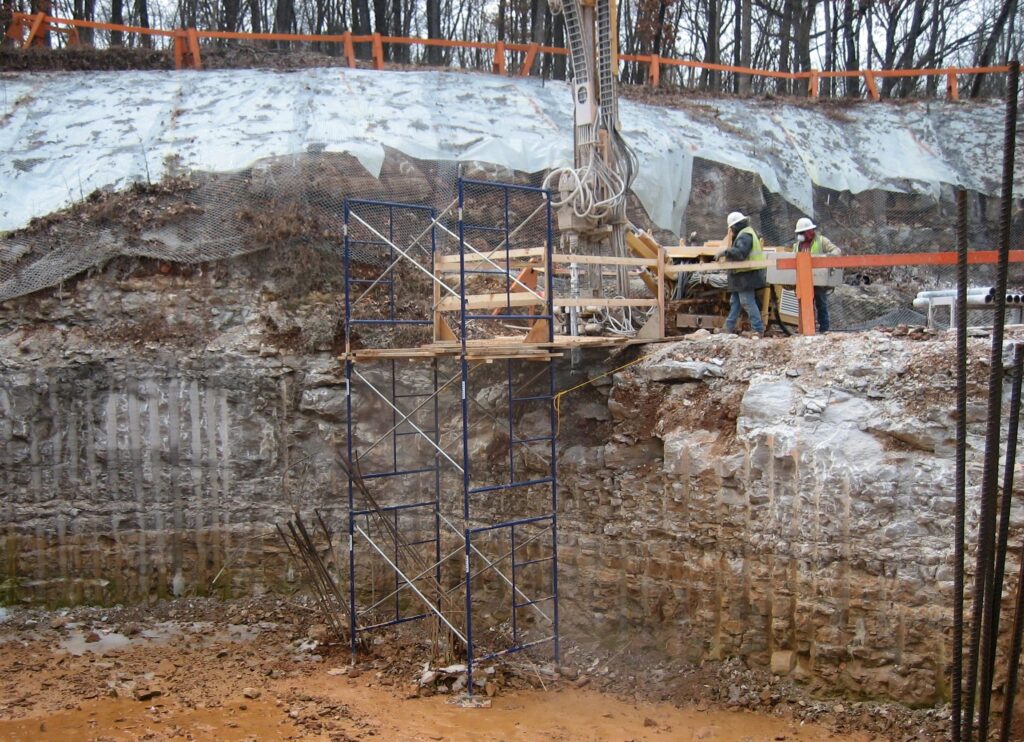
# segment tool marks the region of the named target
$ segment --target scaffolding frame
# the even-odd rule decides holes
[[[363,199],[344,200],[346,451],[348,466],[348,565],[351,651],[355,660],[360,634],[433,616],[446,625],[465,651],[468,693],[474,693],[474,667],[483,662],[549,643],[559,664],[557,473],[552,270],[553,226],[550,192],[538,187],[459,179],[457,199],[439,214],[429,206]],[[496,368],[503,364],[506,475],[488,481],[485,467],[474,464],[471,452],[475,428],[484,420],[472,392],[478,367]],[[478,579],[491,579],[508,588],[508,628],[500,645],[474,631],[484,601],[473,590]],[[394,574],[390,593],[367,603],[359,588],[360,542]],[[430,278],[433,298],[427,296],[432,316],[406,316],[398,273],[401,265]],[[369,347],[358,331],[369,327],[390,331],[431,326],[432,347]],[[517,512],[505,517],[475,505],[479,499],[514,492],[544,505],[536,512]],[[519,347],[470,340],[471,328],[525,322]],[[391,416],[387,431],[374,440],[360,441],[363,397]],[[358,502],[359,489],[386,482],[396,490],[418,481],[417,495],[401,501]],[[546,428],[539,434],[519,434],[515,420],[528,408]],[[437,234],[458,238],[458,256],[438,254]],[[473,295],[473,281],[501,279],[502,292]],[[546,626],[539,639],[519,616],[525,610]],[[526,458],[544,464],[542,475],[523,474]],[[450,392],[458,417],[445,415],[441,398]],[[537,598],[526,594],[529,582],[551,587]],[[539,370],[525,383],[518,372],[523,363]],[[385,539],[371,533],[370,520],[387,525]],[[498,224],[486,220],[495,202],[501,205]],[[429,562],[409,558],[425,549],[432,553]],[[403,608],[403,596],[417,601],[416,611]],[[457,313],[457,336],[444,317]],[[457,205],[456,229],[444,223]],[[442,375],[441,366],[451,360],[458,369]],[[441,435],[445,421],[455,421],[451,435]],[[524,217],[512,203],[530,203]],[[517,247],[520,240],[538,240],[543,244]],[[418,519],[421,530],[402,535]],[[452,538],[453,548],[443,548],[443,536]],[[451,607],[458,602],[465,608],[461,617]],[[376,378],[365,369],[372,364],[379,370]],[[508,544],[494,553],[493,544]],[[420,387],[408,388],[415,377]]]

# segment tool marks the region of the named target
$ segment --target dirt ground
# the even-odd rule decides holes
[[[548,667],[531,663],[503,666],[487,672],[489,691],[476,694],[477,708],[457,701],[466,697],[437,682],[427,690],[419,685],[427,652],[410,629],[402,635],[380,635],[352,666],[347,647],[331,646],[315,612],[300,602],[277,599],[227,603],[199,600],[165,603],[150,609],[0,610],[0,740],[358,740],[371,738],[417,740],[791,740],[846,740],[862,742],[889,737],[826,728],[779,709],[755,713],[701,701],[679,707],[669,702],[644,700],[640,686],[599,689],[587,674],[572,670],[560,676]]]

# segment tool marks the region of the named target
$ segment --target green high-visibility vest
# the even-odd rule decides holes
[[[761,241],[756,233],[750,226],[742,229],[737,237],[742,234],[749,233],[752,239],[752,248],[747,261],[761,261],[763,258],[763,253],[761,247]],[[737,272],[747,272],[761,270],[765,268],[758,267],[756,268],[750,268],[736,269]]]
[[[811,244],[810,253],[813,255],[819,255],[823,254],[820,235],[816,235]],[[794,248],[797,252],[800,249],[801,241],[797,240],[794,244]]]

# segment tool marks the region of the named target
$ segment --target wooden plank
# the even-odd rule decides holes
[[[691,259],[703,257],[713,257],[723,249],[719,246],[712,246],[708,245],[702,246],[681,246],[668,246],[664,248],[667,255],[671,258],[682,258]]]
[[[503,292],[494,293],[467,295],[466,300],[466,310],[479,309],[492,309],[500,307],[518,307],[541,306],[545,305],[545,300],[529,294],[523,293],[514,295]],[[446,297],[440,301],[437,308],[441,311],[460,311],[462,307],[460,297]]]
[[[533,248],[519,248],[507,250],[499,249],[487,251],[480,251],[480,254],[472,252],[465,252],[465,262],[486,262],[490,260],[496,262],[503,261],[507,258],[542,257],[546,254],[546,248],[541,247]],[[460,265],[460,255],[447,255],[439,258],[435,262],[446,265],[451,264]]]
[[[484,269],[490,268],[495,272],[495,276],[500,277],[506,268],[509,272],[517,271],[529,268],[539,273],[543,272],[543,269],[539,263],[529,262],[522,260],[512,260],[507,264],[503,261],[499,262],[500,268],[494,268],[484,263]],[[462,269],[458,264],[441,264],[435,264],[435,275],[452,275],[459,274]],[[475,270],[481,268],[481,264],[473,263],[467,266],[467,268],[471,267]],[[472,274],[466,278],[470,279],[481,274]]]
[[[655,247],[635,233],[627,231],[626,236],[626,244],[633,253],[639,257],[649,259],[656,259],[657,251]]]
[[[543,319],[535,322],[522,342],[527,343],[540,343],[548,341],[549,331],[549,323],[547,319]]]
[[[551,262],[569,264],[573,263],[582,264],[607,265],[620,265],[653,266],[658,264],[657,258],[636,258],[603,256],[581,255],[553,254]]]
[[[750,269],[763,269],[775,264],[774,261],[766,260],[759,261],[714,262],[666,266],[665,274],[670,276],[689,273],[693,273]]]
[[[812,257],[809,252],[801,252],[795,257],[797,278],[796,284],[796,291],[800,309],[799,326],[802,335],[815,335],[815,320]]]
[[[558,307],[648,307],[657,306],[657,299],[619,299],[595,298],[575,299],[557,298],[553,299],[553,304]]]

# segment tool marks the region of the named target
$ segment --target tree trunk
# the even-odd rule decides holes
[[[223,4],[220,24],[219,29],[223,31],[237,31],[240,9],[240,5],[239,0],[223,0]]]
[[[1004,0],[987,42],[976,65],[982,67],[989,65],[995,52],[998,40],[1005,26],[1015,0]],[[975,74],[970,93],[970,98],[976,98],[980,96],[983,83],[985,78],[984,74]]]
[[[855,28],[857,21],[855,13],[853,0],[844,0],[844,16],[843,27],[846,58],[845,67],[846,71],[859,70],[858,39],[859,34]],[[845,84],[845,93],[848,98],[859,98],[860,92],[859,78],[847,76]]]
[[[403,10],[402,5],[402,0],[393,0],[392,5],[392,9],[391,28],[390,35],[400,37],[404,35],[404,31],[402,14]],[[408,64],[410,47],[407,45],[397,44],[391,51],[391,58],[395,61]]]
[[[751,50],[752,36],[752,0],[742,0],[741,33],[741,50],[740,65],[747,68],[751,68],[752,62]],[[744,95],[750,95],[752,79],[750,75],[740,75],[739,84],[739,92]]]
[[[274,25],[274,33],[290,33],[294,32],[295,24],[295,11],[294,0],[278,0],[275,14]],[[288,48],[289,42],[279,41],[277,44],[279,48]]]
[[[74,5],[72,13],[72,18],[91,21],[95,20],[95,0],[74,0]],[[94,46],[94,29],[88,28],[79,28],[79,39],[81,44],[85,46]]]
[[[832,71],[834,68],[834,45],[835,43],[832,30],[833,24],[832,0],[825,0],[823,6],[824,16],[825,42],[824,71]],[[831,97],[832,82],[832,78],[825,78],[822,82],[822,88],[819,93],[824,97]]]
[[[123,0],[111,0],[110,23],[118,25],[124,25],[124,9]],[[123,46],[123,33],[120,31],[111,31],[110,36],[110,47],[116,47]]]
[[[150,25],[147,0],[135,0],[134,4],[134,8],[136,19],[136,23],[141,27],[149,29]],[[144,48],[152,48],[152,37],[146,34],[141,34],[140,45]]]
[[[531,11],[531,43],[542,44],[544,39],[544,21],[545,11],[547,4],[546,0],[533,0]],[[539,72],[541,67],[541,56],[543,55],[538,54],[535,59],[529,74],[535,74]]]
[[[733,32],[733,65],[737,67],[742,65],[741,59],[742,19],[742,0],[734,0],[734,7]],[[732,90],[736,94],[740,94],[740,74],[734,74]]]
[[[706,45],[705,61],[712,64],[720,64],[720,10],[718,0],[707,0],[706,27],[707,36]],[[708,70],[707,79],[709,89],[716,92],[719,90],[720,72],[716,70]]]
[[[353,0],[352,7],[352,13],[353,17],[352,26],[353,35],[369,35],[371,31],[370,13],[368,0]],[[356,56],[360,59],[369,59],[371,56],[371,48],[369,43],[364,42],[355,45]]]
[[[441,0],[426,0],[426,18],[427,22],[428,38],[433,39],[438,39],[442,38],[441,27]],[[439,47],[430,46],[427,55],[428,64],[435,66],[440,66],[443,62],[443,58],[442,49]]]
[[[791,64],[790,59],[792,40],[792,32],[794,21],[794,0],[785,0],[780,27],[779,71],[789,72]],[[785,95],[790,92],[789,81],[780,77],[777,86],[778,92]]]
[[[553,18],[553,46],[565,48],[566,44],[564,15],[560,14]],[[567,69],[567,55],[555,55],[554,60],[552,74],[553,78],[557,80],[565,80]]]
[[[259,0],[249,0],[249,5],[251,28],[254,33],[262,33],[263,24],[261,8],[260,5]]]

